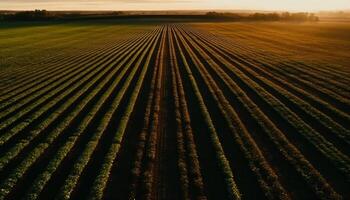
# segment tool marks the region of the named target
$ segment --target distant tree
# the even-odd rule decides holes
[[[123,15],[125,13],[121,11],[115,11],[111,14],[116,15]]]
[[[235,13],[224,12],[226,13],[222,13],[211,11],[213,12],[208,12],[207,11],[206,16],[210,17],[219,18],[226,18],[238,20],[244,18],[240,15]]]
[[[255,20],[270,21],[276,21],[280,19],[280,16],[276,13],[266,13],[268,14],[262,13],[255,13],[251,15],[249,15],[249,18]]]
[[[224,13],[220,13],[212,11],[213,12],[207,12],[206,15],[209,16],[222,16],[223,14]]]
[[[310,21],[319,21],[319,17],[318,17],[313,13],[309,14],[309,18],[308,16],[309,20]]]
[[[255,13],[251,15],[249,15],[249,18],[252,20],[273,21],[301,21],[318,21],[318,17],[314,15],[316,14],[310,13],[312,14],[302,12],[296,13],[295,13],[284,12],[279,14],[277,13]]]
[[[290,17],[290,13],[288,12],[284,12],[280,14],[281,18],[284,19],[289,19]]]
[[[48,19],[53,17],[53,15],[49,14],[51,13],[45,10],[41,10],[37,9],[33,11],[29,11],[17,12],[14,14],[6,16],[10,19],[19,20],[37,20]]]

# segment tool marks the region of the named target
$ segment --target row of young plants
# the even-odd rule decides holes
[[[280,114],[290,123],[295,126],[295,130],[303,134],[307,139],[313,143],[316,149],[314,150],[319,151],[319,154],[324,154],[317,157],[321,158],[323,156],[324,158],[329,160],[332,164],[330,165],[336,166],[333,170],[343,173],[343,177],[345,174],[345,178],[338,181],[347,183],[346,182],[349,167],[348,166],[348,157],[338,151],[335,147],[313,130],[306,124],[300,123],[300,119],[293,114],[290,110],[284,108],[282,104],[272,97],[270,96],[262,89],[256,86],[256,84],[249,82],[248,85],[256,88],[256,91],[259,91],[261,98],[270,101],[272,106],[279,112],[283,114]],[[304,148],[310,149],[310,146],[304,146],[301,150],[306,149]],[[320,163],[313,163],[317,168]],[[308,156],[306,153],[306,157],[309,158],[310,154]],[[236,72],[234,73],[238,74],[241,72]],[[300,142],[295,143],[300,145]],[[330,172],[326,172],[326,174]],[[314,155],[315,153],[311,154]]]
[[[75,60],[67,64],[67,69],[58,72],[54,75],[50,76],[46,73],[47,79],[41,81],[35,86],[31,85],[27,88],[22,91],[22,89],[15,94],[7,97],[3,96],[4,103],[2,105],[1,110],[3,115],[7,114],[11,111],[15,110],[19,106],[23,105],[29,101],[28,98],[30,99],[38,98],[44,95],[44,92],[50,91],[49,89],[55,86],[50,86],[55,84],[57,88],[57,82],[62,82],[61,78],[62,79],[67,79],[66,76],[80,69],[84,69],[85,67],[92,66],[88,64],[94,60],[88,59],[92,57],[91,55],[87,55],[77,60]],[[122,47],[118,46],[113,48],[116,50]],[[34,79],[32,83],[37,83]]]
[[[101,63],[109,56],[101,56],[100,53],[96,52],[89,55],[90,54],[85,55],[77,60],[74,60],[68,63],[64,64],[67,67],[53,74],[45,74],[45,79],[38,81],[40,79],[35,79],[31,82],[36,85],[30,85],[25,87],[24,89],[20,88],[20,90],[15,92],[15,94],[10,94],[3,96],[3,102],[1,105],[1,112],[5,115],[19,107],[25,105],[30,100],[34,99],[38,99],[42,96],[48,92],[53,88],[57,87],[63,82],[73,75],[76,71],[84,69],[88,67],[88,66],[92,66],[96,63]],[[121,44],[109,49],[104,49],[104,50],[113,52],[123,48],[123,42]],[[58,66],[62,66],[59,63]]]
[[[157,138],[158,134],[157,133],[159,124],[160,100],[160,92],[162,85],[162,71],[164,66],[162,62],[164,47],[166,31],[164,27],[163,27],[161,39],[160,43],[155,60],[150,89],[147,99],[146,113],[145,114],[143,127],[140,134],[138,138],[138,144],[134,165],[132,171],[132,179],[131,188],[130,194],[131,198],[138,198],[149,199],[152,197],[153,175],[154,173],[153,168],[155,157],[156,146]]]
[[[259,64],[258,69],[264,68],[268,68],[266,71],[270,73],[276,70],[283,70],[287,68],[293,68],[293,66],[279,67],[281,65],[275,65],[271,64],[267,61],[262,62],[258,60],[264,59],[260,54],[256,53],[252,50],[247,47],[236,46],[232,47],[232,45],[227,45],[227,41],[223,41],[220,39],[211,35],[211,36],[206,35],[206,39],[211,38],[211,41],[220,41],[215,43],[221,44],[219,46],[230,50],[235,55],[229,55],[236,59],[244,64],[253,65]],[[293,85],[292,86],[292,82],[281,79],[278,75],[272,75],[271,79],[277,79],[282,80],[278,82],[282,87],[286,82],[288,85],[286,89],[292,92],[296,95],[303,99],[306,94],[308,98],[304,99],[311,104],[315,104],[316,107],[324,112],[329,115],[329,113],[342,118],[348,118],[350,117],[343,113],[341,113],[345,111],[336,109],[328,104],[327,102],[320,99],[306,92],[301,88],[301,89]],[[252,52],[254,59],[246,56],[242,56],[241,53],[237,52],[238,50],[243,51],[247,51]],[[312,89],[317,89],[321,87],[314,88]],[[286,72],[287,74],[290,72]]]
[[[325,81],[324,78],[325,76],[326,78],[328,74],[324,75],[321,74],[316,72],[312,72],[310,69],[309,65],[303,67],[308,71],[298,71],[299,65],[305,65],[302,63],[295,63],[297,62],[290,63],[285,59],[276,57],[275,55],[266,55],[250,47],[239,44],[234,43],[230,42],[232,43],[231,47],[235,46],[234,47],[239,54],[243,55],[242,51],[243,52],[249,52],[248,57],[246,54],[245,59],[248,60],[259,60],[259,62],[264,62],[261,64],[268,64],[272,66],[277,70],[282,71],[288,71],[288,74],[293,74],[300,77],[300,74],[304,75],[302,76],[308,75],[308,79],[312,78],[317,79],[323,79],[315,82],[314,80],[312,83],[314,85],[321,84],[324,86],[322,87],[315,87],[315,89],[324,88],[324,87],[328,87],[331,89],[327,91],[333,90],[331,91],[337,90],[341,88],[346,89],[344,88],[344,84],[342,87],[336,86],[337,84],[333,82],[335,78],[327,78]],[[227,44],[226,40],[222,38],[218,39],[216,39],[222,41]],[[276,62],[280,60],[283,60],[283,62]],[[332,83],[334,84],[324,84],[326,83]],[[271,59],[271,57],[273,57],[276,59]],[[308,73],[312,73],[314,74],[310,74]]]
[[[302,89],[306,91],[324,101],[332,105],[336,108],[340,110],[347,110],[350,103],[345,96],[342,95],[343,91],[340,87],[338,87],[334,84],[332,84],[333,80],[329,79],[329,82],[322,82],[325,84],[317,84],[317,82],[311,78],[307,77],[303,74],[302,76],[296,72],[292,73],[296,70],[294,68],[280,67],[274,69],[268,68],[269,70],[273,70],[279,77],[291,83],[297,87]],[[316,76],[320,76],[318,73]]]
[[[324,135],[324,137],[327,137],[334,141],[337,141],[337,143],[348,143],[349,134],[347,130],[341,126],[340,126],[329,117],[330,115],[326,115],[317,110],[300,99],[290,94],[282,88],[279,87],[279,85],[273,84],[273,87],[266,86],[271,90],[269,91],[275,94],[279,94],[282,90],[284,95],[278,95],[281,101],[285,103],[285,105],[289,106],[296,114],[306,122],[318,131]],[[234,64],[239,67],[243,71],[247,70],[251,70],[255,69],[255,65],[247,65],[251,67],[249,69],[243,66],[239,63],[233,61],[233,65]],[[250,75],[251,78],[257,80],[258,78],[262,79],[261,73],[253,75],[254,76]],[[294,103],[290,103],[290,99],[295,100],[293,101],[299,103],[300,107]],[[231,60],[230,56],[226,56],[226,59]],[[276,78],[271,75],[270,80]],[[259,80],[261,85],[268,81],[262,82]],[[347,153],[346,148],[341,148],[346,150],[343,152]],[[342,121],[349,121],[345,119]],[[264,73],[268,73],[266,70]],[[283,84],[289,84],[284,82]],[[307,94],[303,95],[307,97]],[[320,127],[324,127],[321,130]],[[336,121],[339,122],[339,120]]]
[[[242,104],[247,106],[251,113],[254,117],[264,129],[267,134],[269,135],[276,145],[278,145],[281,152],[283,152],[285,159],[292,163],[295,167],[297,171],[301,172],[301,174],[310,184],[314,189],[316,194],[320,194],[320,198],[337,198],[338,196],[323,178],[313,167],[302,155],[287,139],[283,134],[264,114],[251,100],[242,90],[221,67],[226,65],[219,65],[214,62],[200,47],[194,49],[196,49],[200,55],[204,56],[204,60],[209,63],[212,68],[223,81],[231,88],[231,92],[237,96],[241,99]],[[243,77],[239,76],[240,80]],[[234,66],[229,68],[232,69]],[[217,56],[214,52],[214,55]],[[234,73],[238,73],[237,71]],[[246,97],[243,99],[241,98]]]
[[[333,106],[339,110],[343,110],[349,106],[349,102],[344,94],[345,91],[343,90],[344,86],[334,83],[334,80],[327,78],[327,80],[322,81],[315,80],[315,77],[319,77],[323,75],[317,74],[313,74],[313,76],[308,76],[303,72],[298,72],[294,66],[290,66],[284,63],[282,64],[270,64],[270,62],[259,58],[258,60],[264,60],[262,61],[254,61],[262,67],[274,73],[274,76],[289,82],[295,87],[299,88],[311,94],[317,98]],[[251,62],[254,62],[251,58]]]
[[[303,100],[324,114],[330,117],[345,128],[349,128],[350,117],[349,117],[347,109],[344,109],[348,106],[347,103],[346,103],[342,105],[338,104],[340,106],[335,106],[331,104],[326,100],[321,99],[306,91],[301,88],[296,87],[291,84],[283,79],[277,77],[272,74],[266,70],[262,71],[262,73],[269,79],[277,85],[279,85],[290,92],[288,93],[290,93],[299,98]]]
[[[60,94],[53,99],[48,97],[52,100],[47,103],[42,105],[37,109],[33,110],[29,108],[18,113],[19,117],[21,117],[21,113],[26,114],[27,112],[31,115],[26,115],[26,120],[19,120],[21,121],[16,120],[16,115],[10,119],[20,122],[14,125],[10,126],[11,129],[5,132],[5,134],[0,136],[2,144],[6,143],[9,140],[19,132],[23,131],[27,127],[33,122],[44,114],[51,109],[60,106],[60,102],[64,102],[68,100],[68,101],[72,102],[69,95],[73,95],[75,90],[79,91],[79,90],[83,85],[80,83],[88,83],[91,78],[95,75],[99,73],[99,71],[103,70],[103,67],[109,64],[114,62],[118,62],[121,58],[123,51],[116,54],[112,54],[110,58],[112,60],[105,60],[105,63],[101,63],[95,64],[85,70],[81,75],[85,75],[83,77],[79,76],[75,77],[72,77],[73,80],[81,78],[73,83],[75,84],[63,85],[69,88],[65,90],[62,89],[63,93]],[[38,102],[34,102],[34,108],[38,108],[37,107]],[[4,126],[8,123],[4,122],[1,124]]]
[[[46,108],[47,104],[42,108],[43,116],[37,116],[36,120],[33,120],[33,124],[39,123],[39,125],[44,124],[46,128],[48,126],[61,116],[60,114],[68,110],[69,106],[73,104],[76,99],[79,99],[81,94],[83,94],[84,89],[86,89],[92,85],[94,76],[99,75],[99,73],[103,74],[102,71],[106,65],[103,65],[101,69],[96,71],[95,73],[90,75],[86,77],[85,81],[74,90],[68,90],[65,96],[53,105],[47,105],[52,107],[50,108]],[[8,159],[15,157],[20,151],[23,147],[29,144],[31,140],[35,139],[40,132],[37,131],[35,127],[31,126],[24,126],[26,127],[16,126],[17,130],[13,128],[13,132],[8,132],[4,134],[2,138],[6,137],[15,136],[15,140],[10,140],[10,143],[4,143],[7,144],[0,147],[6,147],[7,149],[2,148],[3,152],[6,152],[6,154],[2,156],[2,160],[8,161]],[[31,131],[29,135],[27,131]],[[22,141],[23,142],[17,142],[15,141]],[[49,115],[48,116],[44,114],[45,113]]]
[[[77,128],[75,132],[66,142],[63,146],[53,158],[49,166],[46,170],[37,181],[34,185],[34,188],[38,189],[43,189],[43,182],[48,181],[51,175],[55,170],[60,163],[60,161],[66,156],[70,149],[69,146],[72,147],[80,135],[87,126],[89,122],[93,118],[94,114],[109,95],[113,87],[109,87],[111,84],[111,80],[115,83],[111,86],[116,86],[131,65],[131,62],[119,75],[118,73],[123,66],[123,63],[126,63],[132,55],[134,60],[138,57],[134,54],[137,49],[139,54],[141,50],[138,48],[131,48],[128,52],[124,52],[130,56],[124,57],[124,62],[119,63],[117,67],[113,64],[109,65],[105,73],[101,73],[98,80],[103,82],[99,86],[92,88],[92,90],[88,97],[82,103],[77,105],[76,109],[69,113],[68,117],[59,124],[50,134],[47,138],[45,143],[36,147],[27,157],[27,160],[24,160],[19,167],[9,176],[11,181],[15,178],[10,176],[14,175],[17,179],[21,177],[25,170],[25,168],[29,168],[35,161],[40,156],[61,133],[68,128],[70,124],[74,119],[91,100],[101,91],[103,87],[109,88],[109,93],[108,91],[98,96],[103,95],[99,100],[101,102],[95,103],[93,107],[89,114],[85,115],[85,118],[81,119],[83,120]],[[29,192],[29,196],[36,194],[37,196],[40,190],[36,190],[36,192],[30,193]],[[10,184],[6,184],[6,180],[2,185],[8,187],[1,187],[4,188],[9,188]],[[114,69],[108,73],[108,69]],[[115,79],[111,78],[116,75]]]
[[[152,42],[150,42],[145,49],[140,50],[140,58],[134,57],[125,69],[131,67],[134,62],[137,61],[137,64],[132,68],[130,73],[127,77],[125,82],[122,87],[118,92],[117,96],[113,99],[113,103],[108,107],[107,113],[104,114],[102,119],[98,126],[94,132],[92,137],[86,145],[86,146],[76,162],[74,164],[73,168],[64,183],[60,190],[58,198],[59,199],[71,194],[79,180],[81,174],[91,158],[91,156],[94,151],[107,127],[110,120],[113,114],[118,107],[124,95],[135,75],[137,71],[140,67],[140,63],[142,59],[148,51]]]
[[[86,35],[89,35],[90,31],[93,32],[95,31],[89,27],[79,26],[77,26],[69,30],[67,29],[63,31],[69,31],[66,33],[72,32],[77,34],[65,34],[63,33],[56,36],[55,36],[53,32],[46,33],[45,36],[40,37],[35,40],[29,41],[27,37],[19,38],[13,38],[16,40],[14,44],[13,45],[17,43],[17,42],[22,44],[23,45],[19,47],[25,49],[28,47],[32,47],[33,45],[33,48],[43,46],[43,44],[51,43],[51,42],[56,45],[61,45],[62,43],[61,41],[72,40],[76,39],[81,38]],[[96,29],[96,33],[97,33],[102,30],[107,30],[107,28],[105,27],[100,27]],[[12,48],[8,48],[3,52],[7,52],[18,49],[14,47]],[[11,43],[11,39],[10,37],[9,40],[3,42],[8,43],[12,44]],[[79,29],[83,30],[87,30],[86,32],[82,32],[78,31]],[[19,39],[24,39],[24,41],[20,43]],[[57,42],[61,42],[60,44],[55,43]],[[75,30],[76,28],[77,32],[75,32],[74,28]]]
[[[275,71],[277,76],[282,77],[284,72],[284,74],[288,73],[290,74],[292,79],[296,79],[298,82],[301,81],[306,81],[310,88],[305,88],[308,89],[312,92],[314,88],[319,89],[326,89],[326,92],[341,97],[339,98],[343,98],[350,94],[350,90],[347,89],[346,84],[337,81],[333,78],[328,77],[325,75],[321,73],[313,72],[309,72],[309,74],[308,74],[303,71],[298,69],[297,67],[298,65],[302,65],[302,63],[295,63],[291,61],[286,60],[285,63],[278,64],[282,67],[285,67],[284,71],[281,72],[277,69],[271,68],[270,67],[271,71]],[[261,61],[263,63],[267,63],[273,67],[274,63],[270,61],[270,62],[266,60],[268,58],[262,58]],[[295,84],[296,86],[301,87],[302,87],[303,83],[299,84]],[[316,95],[318,91],[316,89],[315,93]]]
[[[2,92],[0,104],[3,105],[4,102],[10,103],[8,101],[16,97],[20,94],[24,96],[23,92],[29,92],[28,90],[32,91],[34,88],[43,83],[47,83],[51,79],[71,68],[77,65],[83,66],[82,62],[88,58],[92,61],[97,59],[99,55],[103,55],[105,52],[109,52],[114,49],[126,42],[128,40],[123,40],[115,43],[111,43],[109,41],[101,48],[85,50],[78,55],[67,56],[57,61],[52,61],[50,60],[46,62],[48,63],[36,65],[34,70],[32,66],[28,69],[23,70],[21,73],[17,72],[13,72],[16,76],[16,82],[12,82],[7,88],[2,88]],[[134,38],[135,36],[129,37]],[[42,67],[38,67],[42,65]]]
[[[88,27],[87,26],[88,31],[76,33],[77,34],[66,35],[63,37],[53,38],[52,36],[48,35],[48,39],[43,38],[37,42],[29,42],[26,44],[22,44],[18,46],[12,46],[15,48],[6,48],[4,52],[2,53],[5,55],[15,55],[15,54],[20,52],[21,53],[21,57],[35,57],[41,54],[46,51],[50,51],[50,50],[63,48],[72,47],[76,44],[78,43],[78,44],[89,38],[92,35],[89,34],[94,34],[98,35],[103,34],[112,28],[110,27],[99,27],[95,29],[95,30]],[[31,49],[28,52],[27,49]],[[18,58],[16,59],[20,59],[22,58]],[[14,58],[16,57],[11,57]]]
[[[187,151],[185,144],[183,130],[182,117],[180,109],[180,105],[177,84],[178,84],[176,78],[177,78],[174,71],[174,67],[177,67],[175,66],[171,66],[172,82],[172,87],[173,93],[172,93],[174,100],[175,115],[176,123],[176,130],[177,148],[177,152],[178,158],[177,162],[179,173],[179,178],[181,185],[180,184],[182,194],[181,198],[186,200],[190,199],[190,192],[189,188],[190,180],[188,174],[189,168],[188,170],[187,164],[186,149]],[[171,54],[170,56],[170,60],[173,60],[172,56]],[[170,48],[173,48],[171,44],[170,43]],[[172,61],[172,65],[173,63],[175,61]],[[171,53],[172,54],[172,49],[171,51],[170,49]]]
[[[265,88],[270,88],[272,89],[277,87],[278,92],[279,91],[283,91],[283,89],[279,89],[279,88],[262,77],[258,77],[258,74],[254,74],[254,72],[249,72],[249,69],[242,67],[238,64],[231,67],[230,68],[231,71],[237,68],[241,71],[233,71],[233,73],[237,74],[241,74],[241,78],[243,76],[248,83],[247,86],[255,86],[257,92],[258,91],[259,91],[258,95],[263,95],[262,99],[270,99],[274,97],[268,93],[263,89],[259,88],[257,84],[253,81],[255,81],[264,87]],[[279,110],[283,113],[282,116],[284,116],[289,119],[286,120],[290,122],[297,128],[299,128],[306,131],[302,132],[305,134],[312,133],[311,136],[312,135],[319,138],[320,139],[316,142],[315,140],[315,145],[320,145],[329,146],[328,142],[317,133],[313,130],[305,123],[300,120],[295,114],[290,111],[294,109],[291,106],[289,110],[284,109],[284,105],[277,101],[277,103],[272,103],[274,104],[276,108],[280,108]],[[228,66],[230,65],[231,64],[224,59],[226,58],[224,58],[219,55],[217,56],[219,60],[224,62],[222,63]],[[339,133],[341,133],[347,134],[346,130],[339,130],[338,134]],[[215,52],[212,51],[208,53],[211,55],[216,55],[217,51]],[[248,73],[252,73],[251,77]],[[344,157],[343,160],[346,160],[346,157]],[[261,79],[258,81],[255,80]],[[345,133],[344,132],[340,131],[345,131]]]
[[[181,55],[183,66],[186,70],[187,74],[185,75],[189,77],[192,86],[195,92],[201,112],[205,120],[207,126],[210,133],[210,137],[213,147],[215,150],[218,164],[222,170],[221,172],[225,180],[226,185],[226,189],[228,196],[227,198],[232,199],[241,199],[241,194],[235,182],[233,172],[228,160],[225,154],[222,146],[219,139],[218,134],[213,123],[209,112],[202,95],[200,92],[199,87],[191,71],[190,66],[187,61],[188,59],[185,54],[186,50],[182,48],[180,44],[181,42],[177,35],[175,34],[174,30],[172,30],[176,46],[177,52]]]
[[[196,146],[194,139],[194,134],[191,125],[191,121],[187,103],[185,95],[184,87],[182,82],[178,63],[176,59],[176,54],[173,41],[172,33],[170,29],[168,31],[169,48],[172,86],[172,92],[174,100],[175,113],[176,125],[178,161],[178,166],[180,177],[182,196],[183,199],[207,199],[205,195],[203,179],[201,173]]]
[[[59,108],[54,112],[50,113],[51,115],[44,119],[44,121],[39,121],[39,124],[30,131],[31,135],[27,135],[27,141],[24,140],[20,143],[16,143],[15,147],[11,148],[13,149],[9,151],[7,152],[13,152],[12,150],[17,149],[19,149],[16,147],[22,146],[22,147],[30,143],[31,140],[37,135],[47,128],[56,118],[61,116],[61,113],[65,111],[70,106],[72,106],[74,102],[82,96],[84,91],[86,91],[94,85],[94,81],[86,81],[91,84],[89,84],[85,85],[78,93],[75,93],[75,96],[71,97],[68,102],[61,104],[61,107],[57,107]],[[98,80],[98,78],[102,77],[103,74],[111,71],[111,67],[114,66],[110,63],[106,63],[111,65],[108,66],[110,67],[102,68],[109,65],[103,65],[101,70],[99,72],[101,73],[97,76],[96,80]],[[124,52],[124,56],[128,54],[130,52]],[[3,159],[7,156],[2,156]],[[121,55],[120,59],[124,57],[122,56]],[[94,78],[92,75],[90,78]],[[131,41],[130,46],[132,43]]]
[[[36,63],[35,67],[33,67],[33,64],[29,64],[19,67],[13,67],[7,70],[8,71],[4,70],[3,75],[4,76],[6,75],[10,77],[15,74],[17,79],[13,80],[14,85],[5,85],[2,87],[2,93],[5,94],[10,92],[15,87],[19,87],[23,82],[31,83],[31,79],[36,76],[42,79],[42,75],[52,70],[51,67],[53,67],[59,63],[62,65],[80,57],[84,55],[84,54],[88,54],[103,48],[109,48],[115,46],[116,43],[108,43],[105,39],[100,43],[104,44],[103,47],[98,48],[94,46],[88,49],[82,49],[75,52],[75,55],[61,55],[66,52],[58,53],[49,57],[44,57],[41,61]],[[124,38],[119,41],[125,41],[126,38]],[[104,36],[108,35],[106,32]]]
[[[326,83],[325,81],[321,82],[313,78],[323,76],[319,74],[314,74],[315,77],[307,76],[301,72],[289,66],[281,66],[277,67],[274,65],[261,65],[274,72],[276,76],[285,80],[291,83],[295,86],[302,89],[319,98],[331,104],[339,109],[349,103],[348,101],[341,93],[345,92],[336,83],[331,83],[335,81],[328,78],[328,80]],[[276,67],[272,68],[274,66]]]
[[[191,47],[187,43],[184,37],[189,37],[182,35],[178,27],[177,31],[181,34],[182,44],[184,44],[186,48],[190,58],[195,64],[196,69],[201,73],[205,83],[214,99],[218,102],[218,106],[227,123],[235,141],[237,143],[247,159],[252,172],[255,174],[257,180],[264,191],[267,197],[271,198],[275,197],[285,199],[289,198],[284,188],[280,184],[277,176],[266,161],[257,145],[248,132],[240,120],[237,114],[231,106],[218,86],[210,76],[208,71],[205,70],[205,67],[201,61],[193,51]]]
[[[13,70],[22,72],[18,73],[13,72],[5,73],[8,74],[15,73],[16,79],[11,81],[11,83],[17,83],[15,84],[7,85],[9,89],[14,86],[18,87],[18,83],[23,84],[22,80],[27,82],[28,84],[33,83],[27,79],[30,77],[31,78],[35,77],[38,72],[45,71],[51,71],[49,66],[53,65],[54,66],[58,64],[60,65],[73,59],[73,60],[80,56],[92,51],[98,51],[102,56],[104,52],[100,50],[105,48],[108,50],[109,47],[113,47],[117,44],[130,38],[134,38],[142,33],[129,32],[121,33],[117,35],[119,37],[115,37],[115,35],[110,33],[111,30],[97,34],[102,37],[97,40],[98,42],[89,44],[87,50],[83,49],[71,50],[72,48],[68,49],[64,49],[63,52],[67,51],[74,52],[74,55],[68,54],[66,53],[54,60],[52,60],[49,58],[45,58],[43,62],[41,63],[36,62],[36,66],[33,68],[33,64],[29,64],[28,67],[13,67]],[[4,91],[4,95],[5,94],[10,92]],[[109,51],[104,51],[107,52]]]
[[[348,74],[342,71],[338,70],[333,67],[324,65],[323,64],[321,68],[319,65],[315,66],[295,61],[291,63],[287,62],[277,64],[281,64],[284,66],[287,66],[292,68],[296,70],[300,70],[299,73],[306,74],[316,74],[315,78],[319,79],[320,78],[326,77],[329,79],[333,80],[336,82],[343,82],[344,80],[343,78],[348,79],[346,78]],[[238,49],[243,48],[247,50],[243,52],[247,52],[248,49],[251,57],[255,55],[260,59],[264,58],[265,59],[272,63],[273,62],[277,65],[276,61],[283,61],[287,60],[278,55],[265,54],[262,52],[252,51],[253,48],[244,47],[241,43],[237,43],[237,41],[234,43],[230,42],[234,46],[238,48]],[[235,35],[238,37],[244,37],[246,36],[241,34],[234,32],[236,31],[234,31],[230,32],[231,35]],[[220,37],[220,38],[217,39],[220,40],[227,42],[227,38]],[[271,56],[273,56],[273,59],[271,59]],[[220,27],[223,28],[228,28],[226,27]],[[258,53],[259,55],[256,54]],[[325,80],[328,81],[327,79]]]
[[[112,47],[119,43],[119,42],[124,41],[135,36],[139,35],[139,33],[124,33],[118,34],[117,38],[112,34],[107,31],[101,35],[101,37],[96,44],[92,43],[87,43],[89,44],[86,49],[82,49],[72,50],[73,48],[67,49],[63,49],[63,55],[57,55],[56,58],[49,57],[45,57],[40,61],[35,61],[35,67],[33,67],[33,64],[21,65],[21,67],[13,67],[4,69],[4,73],[7,77],[11,77],[13,74],[16,75],[16,79],[10,81],[17,84],[4,86],[3,89],[8,88],[8,89],[18,85],[17,83],[22,84],[22,80],[24,81],[28,81],[27,78],[29,77],[31,78],[37,74],[41,75],[41,72],[50,71],[50,67],[47,66],[65,63],[82,55],[89,52],[105,48]],[[4,91],[4,94],[9,92],[1,90]],[[30,83],[32,82],[27,82]]]
[[[136,77],[137,81],[125,111],[122,116],[118,128],[115,133],[113,139],[113,143],[109,149],[107,154],[104,158],[103,163],[97,177],[94,181],[89,197],[89,199],[102,199],[104,191],[108,181],[112,167],[121,146],[121,143],[124,137],[131,115],[134,110],[135,105],[139,96],[141,92],[142,85],[145,84],[144,82],[148,69],[152,65],[151,60],[153,55],[156,50],[156,45],[159,40],[161,33],[157,34],[156,42],[153,43],[148,52],[144,51],[144,56],[146,56],[146,61],[142,64],[140,59],[137,64],[141,66],[142,68],[140,76]]]
[[[34,118],[30,116],[37,112],[45,105],[47,105],[54,100],[58,101],[57,97],[61,95],[65,92],[69,92],[69,89],[74,89],[74,86],[78,87],[80,82],[83,82],[87,75],[92,71],[94,71],[96,66],[93,65],[85,68],[81,66],[76,72],[72,73],[59,81],[56,80],[54,84],[50,86],[45,89],[39,90],[39,94],[28,95],[29,98],[25,99],[25,102],[19,102],[16,105],[10,106],[8,110],[2,111],[1,119],[3,122],[1,125],[0,130],[4,132],[12,132],[8,129],[15,127],[20,123],[24,123],[29,124]],[[27,118],[29,120],[24,120]]]
[[[88,146],[84,149],[83,153],[79,157],[77,163],[73,166],[73,170],[71,172],[68,176],[68,179],[65,179],[65,183],[63,187],[62,185],[61,191],[63,191],[60,196],[63,194],[69,194],[74,191],[74,187],[78,182],[81,174],[91,158],[92,153],[94,152],[108,125],[106,121],[110,119],[113,111],[107,110],[103,117],[102,122],[99,122],[100,125],[96,128],[96,132],[92,136],[93,138],[89,140]],[[137,55],[131,54],[129,54],[133,56],[132,58],[128,57],[124,62],[130,61],[120,74],[123,76],[126,72],[132,70],[131,75],[124,75],[128,84],[126,85],[124,84],[120,92],[116,93],[117,97],[113,99],[112,106],[110,109],[118,109],[120,103],[126,91],[129,86],[128,85],[135,74],[137,70],[138,66],[135,68],[131,68],[132,64],[136,61],[138,55],[139,56],[143,50],[139,48]],[[86,119],[90,118],[90,123],[96,123],[92,121],[96,114],[90,114]],[[110,99],[112,90],[116,87],[112,87],[105,96]],[[104,102],[100,101],[98,105],[101,106],[100,102],[104,104],[105,107],[110,105],[105,98]],[[87,125],[83,131],[87,132],[83,134],[93,134],[89,132],[89,128]],[[116,81],[113,85],[117,84],[121,79],[120,75],[114,80]],[[94,106],[94,113],[98,112],[98,107]],[[141,42],[143,48],[145,48],[145,43]],[[124,65],[121,64],[117,66],[119,68]],[[66,149],[65,147],[62,147],[62,151]]]
[[[43,56],[43,59],[37,59],[40,61],[36,61],[35,65],[37,66],[33,67],[33,64],[22,65],[18,67],[11,67],[11,69],[4,73],[8,74],[11,73],[16,73],[16,78],[17,79],[13,80],[17,82],[18,75],[22,75],[22,77],[26,77],[26,73],[23,72],[29,72],[27,73],[32,74],[34,72],[38,72],[39,70],[46,69],[46,64],[47,64],[51,63],[46,61],[58,61],[62,60],[63,61],[70,57],[72,56],[70,56],[64,57],[68,51],[72,49],[73,48],[67,49],[67,48],[62,51],[58,51],[54,53],[54,56],[47,57]],[[32,42],[31,41],[30,46],[32,46],[31,51],[27,51],[27,53],[21,53],[22,57],[27,55],[25,54],[32,54],[33,59],[36,59],[39,55],[33,54],[33,52],[38,51],[44,51],[46,48],[42,46],[36,47],[33,45],[36,44]],[[67,45],[72,41],[66,40],[63,41],[58,43],[52,43],[49,47],[48,49],[55,47],[55,45],[59,44],[60,45]],[[97,35],[100,36],[103,41],[106,36],[108,36],[108,31],[103,31],[105,32],[96,32]],[[80,35],[75,35],[79,38],[80,39],[76,41],[80,41],[86,39],[86,37],[78,37]],[[46,43],[45,38],[41,38],[40,42],[45,41]],[[15,50],[18,51],[18,46],[15,46]],[[70,47],[74,47],[74,43],[72,43]],[[52,37],[52,34],[47,36]],[[16,56],[12,57],[16,59]],[[20,45],[21,47],[24,45]],[[46,62],[44,66],[43,64]],[[31,55],[26,56],[28,57]]]
[[[158,178],[158,173],[155,169],[156,161],[156,154],[160,152],[157,151],[157,143],[159,142],[160,122],[162,116],[160,111],[162,103],[161,92],[162,92],[164,75],[164,56],[166,37],[166,28],[164,28],[162,33],[161,44],[158,50],[157,58],[155,64],[158,68],[154,93],[154,101],[150,125],[149,130],[149,137],[146,146],[144,157],[144,169],[141,175],[140,187],[140,197],[143,199],[153,199],[155,181],[159,181],[155,178]]]
[[[295,93],[290,93],[290,89],[286,91],[285,87],[293,87],[287,82],[279,79],[270,74],[267,70],[263,71],[259,70],[257,66],[236,57],[236,55],[229,54],[221,48],[220,51],[225,54],[225,58],[234,64],[238,66],[242,66],[241,69],[252,70],[250,71],[254,71],[261,76],[254,76],[258,78],[265,76],[269,81],[273,81],[274,85],[271,89],[277,88],[276,92],[282,90],[286,92],[282,92],[288,100],[291,99],[299,103],[301,109],[306,113],[307,113],[326,127],[329,127],[330,130],[343,138],[347,138],[349,134],[347,130],[337,124],[338,123],[343,125],[346,121],[350,121],[349,117],[345,114],[340,113],[340,112],[335,110],[331,107],[328,106],[329,109],[333,109],[336,119],[341,118],[344,123],[340,123],[339,120],[334,121],[334,119],[329,117],[332,116],[329,112],[323,113],[321,111],[325,112],[321,109],[312,108],[315,106],[315,102],[310,103],[311,105],[299,98],[299,96],[295,96]],[[309,94],[299,89],[298,92],[302,93],[304,97],[312,98]],[[205,38],[206,37],[201,37],[203,41],[209,44],[218,46],[220,44],[214,43],[208,43]],[[280,81],[276,84],[274,80],[278,79]],[[248,65],[250,68],[243,67]],[[299,115],[300,118],[304,117]],[[266,76],[267,73],[270,76]]]

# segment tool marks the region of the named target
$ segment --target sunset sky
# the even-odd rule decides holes
[[[350,0],[0,0],[0,10],[21,10],[36,9],[59,10],[177,10],[208,9],[241,9],[264,10],[281,10],[304,11],[333,10],[339,10],[350,9]]]

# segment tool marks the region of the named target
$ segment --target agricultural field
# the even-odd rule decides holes
[[[346,23],[211,23],[167,23],[161,22],[123,23],[108,21],[0,25],[0,199],[203,199],[350,199],[350,24]]]

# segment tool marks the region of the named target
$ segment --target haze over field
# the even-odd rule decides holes
[[[20,10],[37,9],[60,10],[180,10],[203,9],[242,9],[265,10],[280,10],[303,11],[334,10],[339,10],[350,9],[350,4],[349,0],[285,0],[281,1],[277,0],[203,0],[59,0],[0,0],[0,10]]]

